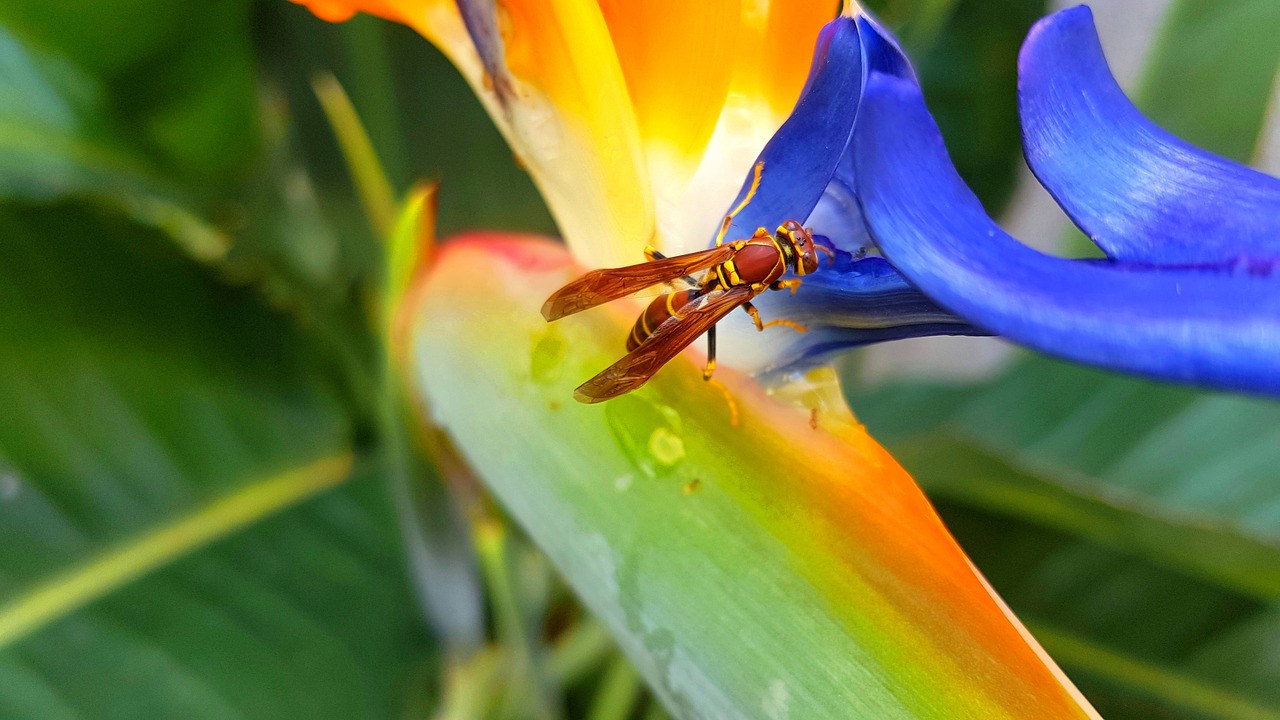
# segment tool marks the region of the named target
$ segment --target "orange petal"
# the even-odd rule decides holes
[[[732,35],[735,54],[729,92],[697,172],[688,180],[681,178],[674,192],[665,189],[659,193],[659,229],[668,253],[688,252],[705,247],[760,151],[790,112],[805,82],[819,30],[839,12],[839,2],[792,0],[744,1],[736,23],[726,23],[725,35]],[[670,181],[654,176],[655,187]]]
[[[626,85],[603,15],[596,3],[585,0],[498,0],[496,23],[505,48],[505,62],[514,84],[512,96],[500,102],[453,0],[295,0],[307,5],[323,18],[341,18],[358,9],[412,26],[444,52],[467,79],[524,166],[533,177],[575,256],[588,265],[616,265],[635,260],[654,232],[653,200],[645,169],[639,133]]]
[[[741,0],[656,0],[648,3],[631,0],[600,0],[599,4],[609,28],[646,147],[670,155],[692,172],[715,128],[733,75]]]

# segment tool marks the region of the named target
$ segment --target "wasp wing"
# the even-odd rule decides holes
[[[712,267],[733,257],[736,251],[731,245],[722,245],[708,250],[656,260],[626,267],[594,270],[569,283],[551,295],[542,306],[542,313],[549,322],[631,294],[653,285],[674,280]]]
[[[610,399],[640,387],[663,366],[732,311],[750,300],[755,294],[749,286],[738,286],[727,290],[712,292],[688,303],[680,310],[681,316],[667,319],[636,349],[577,388],[574,395],[578,401],[590,404]]]

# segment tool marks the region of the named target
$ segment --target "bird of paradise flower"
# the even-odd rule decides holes
[[[764,707],[789,709],[799,715],[1085,717],[1096,715],[970,566],[912,482],[855,422],[827,385],[810,384],[802,401],[815,412],[798,414],[740,375],[726,381],[744,408],[742,429],[729,430],[720,396],[707,390],[691,363],[682,363],[643,392],[592,410],[559,404],[588,364],[615,355],[627,321],[615,314],[557,330],[542,326],[535,310],[546,293],[576,272],[563,250],[539,240],[477,235],[447,244],[418,290],[414,361],[423,392],[468,459],[609,626],[669,707],[686,716],[752,715]],[[308,0],[316,14],[338,20],[361,9],[411,25],[438,45],[466,76],[540,187],[578,264],[622,265],[647,243],[671,253],[704,247],[732,192],[757,159],[767,166],[757,197],[736,221],[747,229],[804,217],[841,252],[839,261],[769,309],[815,328],[802,338],[783,335],[730,355],[743,367],[778,377],[810,366],[851,345],[918,334],[998,332],[1047,351],[1167,378],[1268,391],[1275,361],[1257,342],[1273,333],[1268,290],[1248,285],[1260,313],[1243,321],[1252,331],[1225,351],[1187,329],[1204,301],[1209,324],[1227,319],[1217,286],[1181,306],[1145,294],[1153,284],[1240,286],[1238,269],[1254,257],[1227,237],[1214,252],[1146,253],[1113,237],[1115,217],[1076,192],[1088,167],[1054,160],[1070,153],[1070,136],[1028,123],[1028,151],[1035,169],[1077,220],[1112,251],[1113,263],[1072,263],[1065,283],[1057,261],[1010,248],[950,169],[906,58],[888,33],[852,3],[831,23],[814,4],[777,2],[743,9],[736,3],[484,2]],[[1023,53],[1024,119],[1073,82],[1092,82],[1111,109],[1065,104],[1097,131],[1083,135],[1146,161],[1174,147],[1173,170],[1200,163],[1212,182],[1247,184],[1246,200],[1226,209],[1228,215],[1272,207],[1275,181],[1207,156],[1148,129],[1111,85],[1086,12],[1077,9],[1043,22]],[[1037,84],[1036,70],[1059,61],[1063,46],[1080,62],[1079,72]],[[1139,342],[1114,339],[1117,322],[1142,319],[1142,311],[1160,315]],[[1125,290],[1090,299],[1094,283],[1117,279]],[[1111,316],[1088,314],[1107,301],[1125,300]],[[674,481],[695,499],[682,503],[665,492]],[[1103,195],[1125,192],[1123,173]],[[1157,203],[1187,201],[1174,189]],[[1266,239],[1265,219],[1249,225]],[[1035,301],[1010,301],[1030,289]],[[1137,223],[1154,238],[1162,229]]]

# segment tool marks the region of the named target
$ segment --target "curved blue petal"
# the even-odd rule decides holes
[[[767,376],[804,369],[826,361],[842,351],[883,341],[939,335],[990,335],[987,331],[974,327],[940,307],[908,282],[888,261],[879,257],[856,257],[839,251],[835,264],[805,278],[796,295],[780,292],[765,293],[754,301],[766,318],[782,317],[805,325],[809,331],[803,334],[774,336],[770,362],[756,370],[756,374]]]
[[[771,231],[786,220],[807,217],[822,195],[851,136],[863,79],[862,50],[857,22],[852,18],[841,16],[826,25],[820,34],[808,83],[795,108],[758,157],[764,164],[758,191],[750,203],[736,216],[733,225],[741,232],[731,233],[730,238],[749,234],[761,226]],[[737,207],[747,195],[753,179],[750,173],[731,207]]]
[[[804,335],[785,332],[771,337],[768,362],[756,368],[757,375],[778,375],[822,363],[841,351],[877,342],[930,335],[987,335],[930,301],[883,258],[864,256],[872,245],[855,194],[854,167],[847,143],[834,141],[852,134],[865,73],[875,70],[915,81],[915,72],[893,37],[870,18],[862,14],[832,22],[823,30],[809,80],[795,111],[760,156],[765,168],[758,194],[734,222],[740,228],[764,227],[771,230],[786,219],[801,218],[820,235],[819,242],[837,249],[837,261],[805,279],[797,294],[767,293],[754,300],[766,317],[791,319],[810,328]],[[832,63],[845,63],[844,73],[838,75]],[[749,178],[735,203],[740,202],[750,184]]]
[[[1028,248],[1001,231],[956,173],[916,84],[876,73],[868,79],[853,143],[860,198],[872,235],[885,256],[917,287],[943,307],[985,329],[1034,348],[1070,359],[1156,378],[1280,395],[1280,282],[1264,277],[1074,261],[1050,257]]]
[[[1019,58],[1019,100],[1025,153],[1030,168],[1077,225],[1113,259],[1161,263],[1221,263],[1233,268],[1238,261],[1280,258],[1280,180],[1191,146],[1157,127],[1131,104],[1110,73],[1088,8],[1081,5],[1041,20],[1030,32]]]
[[[864,72],[864,83],[867,74],[874,71],[918,82],[914,69],[905,53],[895,38],[873,18],[865,14],[858,14],[857,19],[863,46]]]
[[[870,257],[855,260],[841,253],[835,265],[807,277],[795,296],[789,297],[781,293],[786,300],[777,307],[789,319],[808,325],[864,329],[936,323],[965,324],[960,320],[939,306],[913,286],[884,258]]]
[[[837,164],[833,175],[823,195],[805,223],[817,232],[829,238],[832,246],[844,251],[857,254],[869,246],[869,239],[856,197],[856,185],[852,151],[847,145]],[[870,17],[860,15],[857,19],[862,43],[864,74],[876,71],[916,82],[916,75],[905,54],[892,36]]]
[[[958,336],[984,336],[989,334],[970,325],[947,322],[896,326],[880,328],[842,328],[824,327],[812,328],[804,334],[793,333],[781,341],[776,340],[776,361],[771,365],[757,369],[753,375],[767,383],[776,382],[793,373],[804,371],[825,363],[850,350],[882,342],[943,335]]]

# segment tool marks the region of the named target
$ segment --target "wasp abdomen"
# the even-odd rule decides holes
[[[680,309],[697,295],[697,290],[690,289],[670,293],[666,293],[654,299],[637,320],[630,333],[627,340],[627,351],[633,350],[646,340],[663,322],[672,317],[681,317]]]

